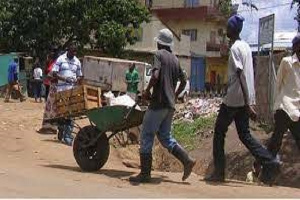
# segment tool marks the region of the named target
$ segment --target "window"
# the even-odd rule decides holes
[[[187,7],[198,7],[199,5],[199,0],[185,0],[184,4],[186,8]]]
[[[197,41],[197,29],[185,29],[187,30],[183,30],[182,33],[184,35],[190,36],[191,41]]]
[[[216,34],[217,36],[216,31],[211,31],[210,36],[210,43],[215,44],[216,44]]]

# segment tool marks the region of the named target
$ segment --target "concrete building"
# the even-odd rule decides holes
[[[127,49],[135,51],[136,53],[145,54],[154,54],[157,49],[157,45],[154,39],[158,34],[159,30],[164,29],[162,28],[167,28],[156,16],[152,16],[150,22],[146,24],[146,23],[142,24],[141,28],[137,31],[137,35],[138,41],[133,45],[128,46]],[[179,59],[181,65],[183,69],[185,69],[189,77],[191,72],[190,70],[191,68],[191,52],[190,37],[185,35],[181,35],[180,37],[176,36],[174,38],[174,45],[173,50],[175,54]],[[147,60],[149,61],[151,65],[152,60]],[[149,58],[152,59],[152,57]]]
[[[223,84],[227,81],[226,73],[227,61],[221,56],[226,56],[227,52],[227,45],[225,32],[226,28],[226,18],[221,14],[217,8],[219,0],[138,0],[143,4],[148,7],[154,17],[153,18],[149,26],[147,24],[143,29],[143,36],[141,41],[129,49],[142,50],[148,50],[149,45],[153,40],[153,30],[156,34],[160,27],[168,27],[174,34],[180,42],[175,43],[176,54],[182,57],[186,56],[191,60],[181,58],[181,61],[187,70],[191,80],[191,87],[195,92],[204,91],[204,89],[210,85]],[[185,41],[186,35],[190,38],[190,44]],[[190,51],[188,54],[186,49],[190,47]],[[190,62],[189,66],[186,62]]]

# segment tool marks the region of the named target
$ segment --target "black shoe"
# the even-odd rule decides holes
[[[131,182],[140,183],[149,183],[151,180],[151,175],[149,174],[143,174],[141,173],[136,176],[132,177],[129,178],[130,183]]]
[[[58,135],[57,136],[59,141],[62,141],[63,139],[63,134],[64,130],[63,127],[58,127]]]
[[[151,180],[151,176],[152,158],[152,154],[140,154],[141,171],[137,176],[131,177],[129,179],[130,182],[141,183],[149,183]]]
[[[182,181],[184,181],[189,177],[192,172],[192,170],[196,163],[196,161],[190,157],[189,156],[187,152],[180,146],[179,145],[175,145],[172,151],[172,154],[183,164],[184,168],[184,173],[182,179]]]
[[[212,182],[225,182],[225,176],[223,174],[213,173],[207,177],[204,178],[205,181]]]
[[[273,163],[264,164],[262,168],[261,174],[260,174],[259,178],[261,182],[267,185],[272,186],[276,180],[276,179],[280,173],[281,162],[277,161],[271,162]]]

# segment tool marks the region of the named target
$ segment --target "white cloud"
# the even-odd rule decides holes
[[[258,27],[259,22],[259,18],[275,13],[275,31],[291,31],[297,29],[297,23],[294,19],[296,12],[296,7],[290,10],[290,4],[291,0],[251,0],[259,9],[259,11],[253,10],[251,11],[248,7],[244,6],[239,6],[239,13],[245,17],[245,21],[243,30],[241,35],[243,39],[250,43],[257,43]],[[233,3],[241,3],[243,0],[233,0]]]

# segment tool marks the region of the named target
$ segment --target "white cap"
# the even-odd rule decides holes
[[[173,46],[173,36],[172,32],[168,29],[161,29],[159,32],[158,36],[154,38],[155,41],[160,44],[165,46],[169,46],[169,47]]]

